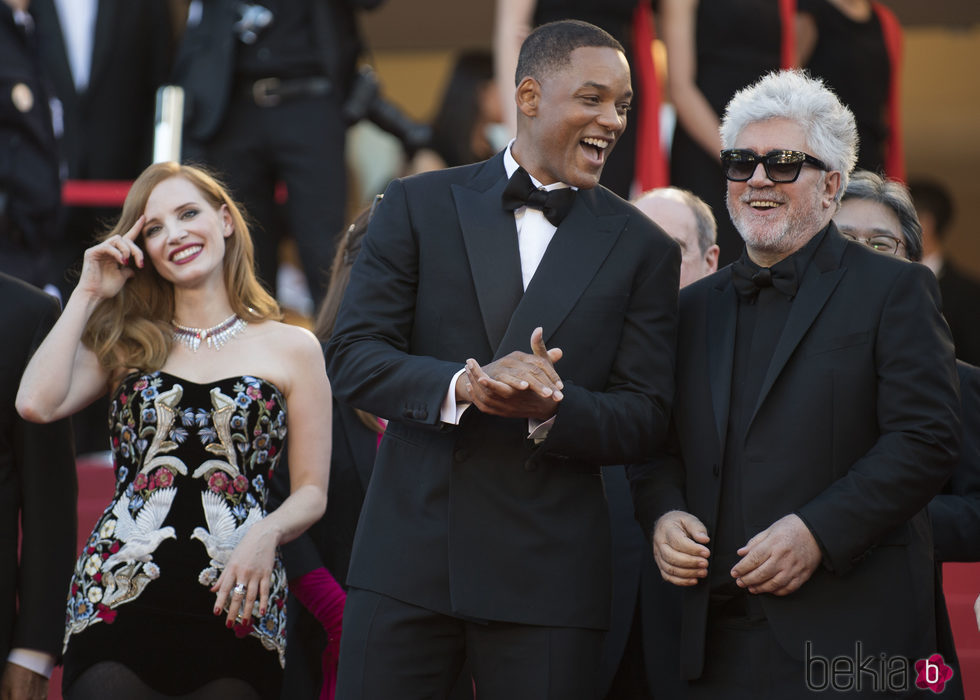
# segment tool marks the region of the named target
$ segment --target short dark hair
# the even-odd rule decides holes
[[[625,54],[624,48],[616,39],[603,29],[589,23],[577,20],[562,20],[544,24],[535,29],[525,40],[521,47],[515,77],[515,85],[519,85],[525,77],[531,77],[540,82],[543,75],[569,64],[571,52],[580,47],[597,47],[612,48]]]
[[[954,207],[953,202],[946,187],[934,180],[918,179],[909,181],[909,189],[915,206],[918,211],[931,213],[935,219],[936,233],[940,239],[944,238],[954,214]]]

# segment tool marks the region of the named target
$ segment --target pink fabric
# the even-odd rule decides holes
[[[343,612],[346,596],[345,592],[326,568],[320,567],[294,580],[289,582],[290,590],[320,623],[327,634],[328,640],[322,659],[323,683],[319,700],[334,700]]]

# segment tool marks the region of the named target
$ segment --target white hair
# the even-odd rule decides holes
[[[777,118],[798,122],[804,130],[812,155],[823,161],[829,169],[841,173],[840,187],[836,195],[837,202],[842,197],[857,159],[858,138],[854,115],[823,82],[801,70],[782,70],[769,73],[755,83],[737,92],[727,105],[720,130],[723,149],[732,148],[742,130],[750,124]]]

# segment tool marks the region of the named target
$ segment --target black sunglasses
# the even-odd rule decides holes
[[[758,164],[762,162],[767,178],[775,183],[792,183],[798,178],[804,164],[809,164],[825,171],[831,170],[822,161],[801,151],[789,150],[774,150],[764,155],[758,155],[754,151],[745,149],[726,149],[721,152],[721,160],[725,176],[729,181],[744,182],[752,178]]]

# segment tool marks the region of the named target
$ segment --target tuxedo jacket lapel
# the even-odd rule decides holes
[[[719,453],[724,453],[728,424],[734,356],[735,335],[737,318],[737,295],[729,275],[725,274],[711,291],[707,313],[707,330],[704,337],[707,344],[708,369],[711,397],[716,428],[721,449]]]
[[[546,343],[575,305],[605,260],[628,220],[628,215],[607,215],[597,214],[599,194],[594,190],[583,190],[578,193],[572,209],[557,229],[525,293],[512,316],[503,339],[496,351],[496,358],[515,350],[530,351],[529,342],[532,331],[541,325]]]
[[[512,213],[504,210],[501,203],[502,194],[507,182],[502,153],[485,164],[469,184],[452,186],[452,194],[455,202],[465,247],[483,322],[490,348],[496,349],[504,335],[513,312],[523,294],[521,266],[515,221]]]
[[[750,426],[763,402],[794,351],[819,314],[847,270],[839,265],[844,248],[843,240],[832,225],[807,268],[797,294],[793,302],[782,333],[774,351],[760,390],[758,398],[748,425]]]

